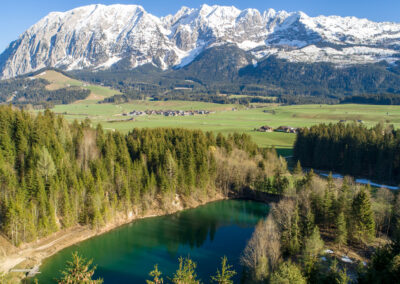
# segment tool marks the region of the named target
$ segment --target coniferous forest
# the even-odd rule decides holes
[[[119,215],[139,215],[143,212],[161,207],[167,211],[178,195],[181,199],[204,200],[216,194],[222,194],[231,189],[238,189],[255,184],[256,180],[271,175],[276,164],[280,163],[274,151],[260,151],[247,135],[236,134],[226,137],[194,130],[172,129],[135,129],[126,135],[116,132],[104,132],[101,127],[92,128],[90,121],[67,123],[63,118],[49,111],[34,116],[30,113],[10,107],[0,107],[0,209],[1,231],[15,244],[32,241],[57,231],[77,224],[90,225],[95,228],[100,227]]]
[[[385,127],[379,124],[372,128],[368,128],[359,123],[340,123],[327,125],[323,124],[309,128],[306,128],[298,133],[294,148],[295,159],[299,160],[303,166],[334,171],[354,176],[366,177],[383,182],[396,183],[400,183],[400,133],[392,127]]]

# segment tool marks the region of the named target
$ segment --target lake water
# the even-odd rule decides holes
[[[61,251],[43,262],[40,268],[39,283],[53,283],[55,278],[60,278],[60,272],[71,257],[72,252],[77,251],[87,259],[93,259],[93,263],[97,265],[95,276],[103,278],[106,283],[144,283],[153,267],[155,263],[163,273],[164,281],[175,272],[178,266],[178,258],[188,256],[197,263],[197,273],[203,283],[209,283],[209,276],[214,274],[220,266],[221,257],[225,255],[238,273],[235,277],[235,283],[239,283],[242,276],[242,268],[240,264],[240,256],[253,232],[256,223],[267,216],[269,208],[267,204],[241,200],[226,200],[212,203],[193,209],[180,212],[172,215],[139,220],[97,237],[85,241]]]

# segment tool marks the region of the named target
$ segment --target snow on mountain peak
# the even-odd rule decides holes
[[[208,47],[225,43],[234,43],[257,59],[272,55],[296,62],[327,61],[339,64],[353,64],[383,61],[394,62],[400,58],[400,23],[379,23],[353,17],[326,16],[310,17],[302,12],[277,11],[270,9],[261,13],[255,9],[240,10],[233,6],[203,5],[198,8],[183,7],[175,14],[159,18],[145,11],[144,7],[137,5],[104,5],[98,4],[75,8],[66,12],[52,12],[31,27],[14,42],[9,47],[0,57],[0,76],[7,78],[37,70],[46,67],[55,67],[65,69],[95,69],[108,68],[122,60],[125,66],[132,68],[147,63],[151,63],[163,69],[188,64],[200,53]]]

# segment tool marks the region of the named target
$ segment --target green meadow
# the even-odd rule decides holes
[[[353,121],[361,119],[366,126],[372,126],[380,122],[400,127],[400,106],[354,105],[312,105],[280,106],[275,104],[267,105],[259,105],[255,108],[248,108],[236,105],[227,105],[199,102],[177,101],[137,101],[127,104],[99,104],[88,101],[83,101],[75,104],[56,106],[53,111],[64,115],[69,120],[82,120],[88,118],[95,124],[101,123],[105,129],[127,132],[134,128],[153,127],[178,127],[194,129],[200,129],[204,131],[220,132],[226,135],[233,132],[245,133],[251,135],[255,141],[262,147],[275,147],[285,154],[289,154],[295,139],[295,135],[275,132],[269,133],[262,133],[254,130],[265,124],[274,127],[282,126],[306,127],[321,123],[335,123],[341,120]],[[121,115],[134,110],[210,110],[216,112],[211,114],[180,117],[167,117],[160,115],[149,115],[135,117],[133,121],[125,121],[131,117]]]
[[[35,78],[39,78],[47,80],[50,84],[45,87],[49,90],[57,90],[63,88],[75,87],[79,87],[90,91],[90,95],[83,101],[90,103],[94,103],[103,100],[104,98],[112,96],[116,94],[120,94],[120,92],[112,89],[111,88],[98,85],[94,85],[83,82],[69,77],[59,72],[52,70],[48,70],[42,73],[35,76]]]

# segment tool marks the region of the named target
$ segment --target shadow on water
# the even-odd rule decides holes
[[[45,261],[41,268],[41,273],[38,277],[40,283],[50,283],[56,278],[61,277],[59,272],[70,258],[72,252],[77,251],[86,258],[92,259],[97,266],[95,277],[102,277],[106,283],[145,283],[149,272],[157,262],[164,275],[171,276],[177,267],[179,256],[189,256],[198,263],[197,273],[204,283],[209,283],[209,275],[214,274],[220,263],[220,258],[225,255],[238,273],[234,280],[237,284],[241,276],[240,256],[258,221],[267,215],[269,207],[264,204],[250,201],[238,200],[229,200],[211,203],[197,208],[184,211],[171,215],[140,220],[63,250]]]

